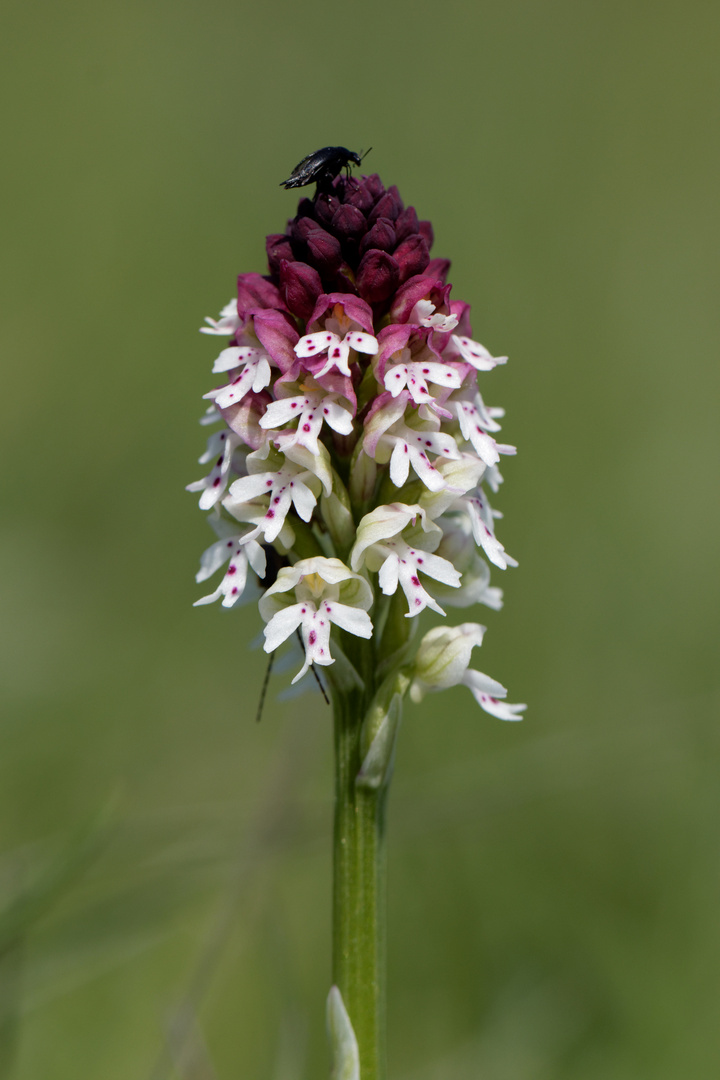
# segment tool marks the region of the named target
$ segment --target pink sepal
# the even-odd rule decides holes
[[[336,292],[319,296],[314,309],[308,323],[307,333],[311,333],[321,329],[320,320],[336,304],[340,304],[347,316],[367,333],[373,334],[373,315],[370,306],[363,300],[353,294]]]
[[[463,301],[452,301],[450,304],[450,313],[458,317],[458,324],[453,332],[458,336],[464,336],[472,338],[473,335],[469,316],[471,305]]]
[[[233,431],[240,436],[244,443],[255,451],[267,441],[267,434],[258,424],[272,398],[267,391],[256,393],[250,392],[238,403],[219,410],[224,420]]]
[[[443,291],[445,287],[440,279],[421,274],[411,277],[398,289],[390,311],[390,316],[395,323],[406,323],[418,301],[425,298],[430,299],[435,305],[436,309],[440,308],[444,300]]]
[[[283,372],[289,370],[296,361],[294,346],[299,339],[299,333],[286,313],[276,310],[257,311],[253,317],[254,328],[257,337],[269,355]]]
[[[277,288],[258,273],[239,274],[238,279],[238,298],[237,307],[239,316],[243,321],[252,309],[265,309],[269,308],[284,309],[285,305]]]
[[[370,409],[364,421],[364,433],[363,449],[370,457],[374,457],[378,441],[385,432],[404,415],[410,396],[407,390],[403,390],[395,399],[389,391],[384,391],[377,396]]]

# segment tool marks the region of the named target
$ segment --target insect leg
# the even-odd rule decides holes
[[[314,664],[310,665],[314,677],[321,692],[326,704],[330,705],[330,702],[325,689]],[[299,626],[296,630],[296,634],[301,647],[304,648]]]

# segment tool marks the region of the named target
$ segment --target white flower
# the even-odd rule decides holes
[[[334,367],[348,377],[351,373],[348,362],[351,349],[371,355],[377,354],[378,344],[376,337],[362,331],[350,330],[342,339],[338,334],[326,330],[303,336],[293,348],[299,358],[316,357],[327,351],[329,357],[321,370],[315,372],[315,377],[322,377]]]
[[[186,490],[193,492],[201,492],[199,507],[204,510],[212,509],[224,496],[233,461],[233,453],[242,442],[241,438],[228,428],[210,434],[208,439],[205,453],[199,459],[199,464],[206,464],[214,460],[213,466],[209,474],[201,480],[187,485]]]
[[[282,398],[269,404],[264,415],[260,421],[260,426],[265,429],[272,429],[271,436],[273,442],[282,450],[287,446],[298,444],[304,446],[314,455],[319,453],[318,437],[324,422],[337,432],[344,435],[351,434],[353,427],[352,413],[338,404],[339,394],[329,393],[321,389],[310,389],[304,395]],[[278,426],[297,418],[297,428],[277,432]]]
[[[494,410],[487,410],[480,396],[472,387],[451,396],[444,404],[457,418],[463,438],[471,443],[477,454],[487,466],[497,465],[501,454],[512,455],[516,454],[516,447],[506,444],[500,444],[487,432],[500,430],[500,426],[493,419]]]
[[[267,623],[265,631],[265,652],[272,652],[299,628],[305,648],[305,663],[292,682],[297,682],[312,664],[327,666],[335,662],[330,652],[330,633],[332,624],[359,637],[368,638],[372,637],[372,623],[366,611],[372,604],[372,588],[361,575],[354,573],[338,559],[319,556],[298,561],[294,566],[281,568],[274,584],[268,589],[259,602],[260,614]]]
[[[209,317],[205,317],[205,322],[210,325],[200,328],[200,332],[205,334],[220,335],[232,335],[238,330],[241,324],[237,311],[237,299],[235,297],[222,308],[219,319],[215,320]]]
[[[419,579],[420,572],[451,587],[460,586],[460,574],[449,561],[427,550],[413,546],[401,537],[401,532],[419,517],[422,531],[431,534],[428,545],[431,549],[437,546],[441,533],[439,527],[427,519],[425,511],[418,505],[394,503],[377,508],[362,519],[358,527],[356,543],[351,553],[351,566],[356,570],[364,563],[370,570],[377,571],[379,584],[385,595],[395,594],[399,583],[406,597],[409,609],[405,617],[414,617],[428,606],[443,616],[444,611],[426,591]]]
[[[443,528],[443,537],[436,550],[437,555],[447,560],[462,576],[460,587],[456,589],[450,589],[440,586],[437,590],[440,601],[455,607],[468,607],[477,603],[481,603],[495,610],[502,608],[502,589],[490,586],[490,568],[478,552],[472,532],[472,524],[467,512],[454,512],[443,516],[436,522]]]
[[[430,300],[422,299],[416,303],[409,318],[408,322],[442,332],[452,331],[458,324],[458,317],[454,315],[445,316],[436,312],[435,306]]]
[[[452,436],[436,430],[425,430],[421,431],[411,428],[401,419],[393,424],[379,438],[374,456],[378,463],[390,462],[390,477],[394,485],[400,489],[408,479],[410,465],[426,487],[433,491],[443,490],[446,485],[441,473],[433,466],[428,457],[428,452],[451,459],[459,458],[459,454],[455,440]]]
[[[229,559],[229,564],[221,583],[215,591],[195,601],[194,607],[211,603],[223,596],[222,605],[230,608],[240,600],[246,585],[249,564],[259,577],[264,577],[266,570],[266,555],[261,545],[254,540],[250,534],[242,535],[236,532],[220,539],[204,552],[201,558],[201,565],[196,577],[196,582],[201,583],[211,576]]]
[[[277,471],[254,472],[233,482],[222,505],[239,521],[258,521],[256,535],[262,530],[265,543],[271,543],[279,536],[290,508],[294,506],[299,517],[306,522],[310,521],[317,499],[308,482],[319,488],[319,483],[312,474],[291,462],[287,462]],[[251,454],[248,459],[249,469],[256,465],[256,460]]]
[[[257,393],[271,383],[271,358],[261,349],[247,346],[227,348],[220,353],[213,366],[213,372],[217,373],[241,369],[228,385],[211,390],[203,398],[212,400],[219,409],[226,408],[241,401],[250,390]]]
[[[412,355],[410,349],[404,348],[397,354],[399,360],[387,368],[384,377],[384,387],[396,398],[405,387],[416,404],[429,404],[435,399],[428,389],[428,383],[457,389],[461,384],[461,377],[458,370],[445,364],[434,361],[412,361],[408,358]]]
[[[481,645],[486,627],[474,623],[466,623],[456,627],[439,626],[430,630],[422,639],[415,660],[415,677],[410,688],[410,697],[418,703],[427,692],[442,690],[457,685],[464,685],[468,687],[478,703],[488,713],[502,720],[521,720],[520,714],[527,706],[523,704],[510,704],[503,701],[507,694],[506,689],[494,679],[480,672],[468,668],[473,647]]]
[[[451,355],[459,354],[463,361],[467,362],[480,371],[492,370],[495,366],[507,363],[507,357],[493,357],[484,346],[468,337],[463,336],[451,335],[451,344],[449,348]]]
[[[472,526],[474,538],[478,546],[482,547],[489,560],[501,569],[505,569],[509,566],[518,566],[517,561],[505,551],[504,547],[495,535],[493,519],[502,515],[497,511],[493,511],[482,489],[478,487],[472,494],[465,494],[453,501],[450,506],[450,510],[461,509],[467,510]]]

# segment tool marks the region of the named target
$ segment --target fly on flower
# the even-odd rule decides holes
[[[358,166],[370,150],[360,155],[341,146],[334,147],[325,147],[310,154],[303,159],[296,165],[288,179],[282,182],[280,186],[288,189],[306,186],[315,182],[321,187],[331,182],[344,168],[350,176],[350,162]]]

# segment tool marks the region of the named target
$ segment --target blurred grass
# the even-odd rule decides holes
[[[326,1075],[322,1012],[328,981],[330,754],[326,706],[312,697],[269,707],[259,728],[252,722],[264,664],[245,648],[259,627],[255,616],[192,608],[195,564],[210,535],[184,488],[204,443],[196,422],[213,352],[196,328],[231,297],[236,272],[263,269],[263,235],[281,229],[295,202],[277,183],[307,151],[328,143],[374,148],[367,163],[436,225],[436,254],[453,258],[454,294],[473,303],[476,337],[512,361],[492,375],[485,399],[508,409],[504,435],[521,450],[496,501],[507,515],[500,534],[521,567],[503,578],[507,608],[488,622],[481,666],[531,705],[526,723],[506,727],[479,714],[460,689],[408,708],[391,805],[390,1065],[397,1080],[716,1078],[720,1065],[715,1005],[718,989],[718,507],[715,495],[718,442],[718,8],[708,3],[488,3],[330,5],[195,3],[7,3],[4,10],[0,75],[6,104],[3,191],[3,430],[1,823],[0,905],[11,905],[118,789],[118,824],[99,857],[23,935],[22,962],[0,969],[2,1007],[20,1015],[18,1052],[4,1072],[20,1079],[237,1076],[290,1080]],[[267,797],[289,761],[293,776],[271,808]],[[196,998],[190,993],[210,954],[215,958]]]

